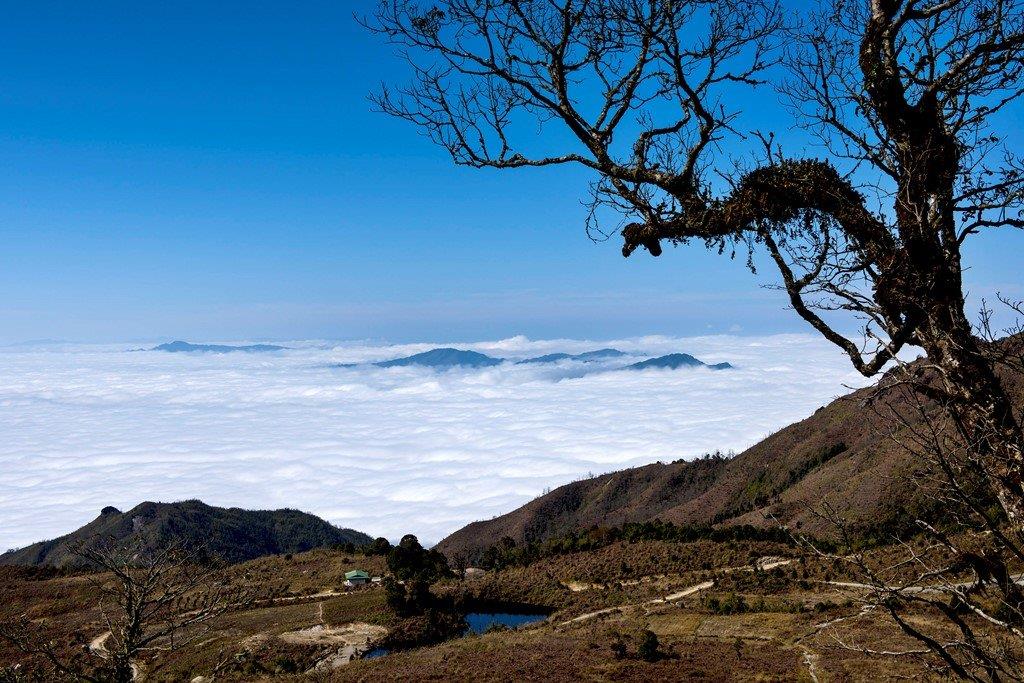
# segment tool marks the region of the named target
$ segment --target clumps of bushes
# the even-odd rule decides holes
[[[749,572],[733,572],[720,577],[717,582],[720,587],[734,591],[745,592],[753,592],[767,594],[776,594],[789,591],[795,583],[799,580],[796,571],[791,567],[779,567],[769,570],[755,569]]]
[[[734,593],[728,593],[723,598],[716,595],[709,596],[704,600],[705,608],[713,614],[724,615],[742,614],[751,610],[745,599],[742,595]]]
[[[397,649],[434,644],[462,635],[468,629],[464,617],[432,594],[430,587],[433,582],[453,576],[445,556],[438,551],[424,549],[414,535],[410,534],[403,537],[398,545],[390,548],[387,553],[387,566],[392,575],[385,578],[384,588],[387,605],[394,613],[403,618],[391,628],[381,646]]]
[[[435,600],[430,591],[430,584],[438,580],[452,576],[445,556],[436,550],[427,550],[422,547],[416,536],[409,534],[402,538],[399,544],[391,549],[387,556],[387,565],[393,576],[385,579],[384,586],[388,606],[401,616],[410,616],[422,614],[426,609],[435,606]]]
[[[647,628],[638,632],[629,632],[615,631],[611,632],[609,637],[611,649],[615,658],[620,660],[629,659],[639,659],[649,662],[657,661],[668,656],[662,649],[657,634]]]
[[[364,555],[369,556],[381,556],[386,555],[393,549],[391,544],[385,537],[378,537],[369,544],[360,548]]]
[[[679,525],[658,520],[639,523],[628,523],[614,527],[597,527],[541,542],[529,542],[519,545],[513,538],[505,537],[484,552],[480,564],[484,569],[497,570],[513,566],[527,566],[543,558],[553,556],[599,549],[620,541],[635,543],[643,541],[659,541],[685,543],[703,540],[718,542],[739,542],[762,541],[791,545],[795,542],[787,531],[777,528],[761,528],[748,525],[740,525],[721,528],[699,525]]]
[[[392,627],[381,645],[388,648],[401,649],[436,644],[462,635],[468,627],[462,615],[445,609],[427,608],[420,614],[403,619]]]
[[[731,592],[724,595],[709,595],[704,598],[703,605],[708,612],[718,615],[735,615],[749,613],[763,613],[767,612],[784,613],[824,612],[839,607],[852,607],[852,601],[847,601],[842,604],[829,601],[818,602],[813,605],[806,605],[802,602],[783,601],[772,601],[759,597],[749,600],[741,594]]]
[[[321,645],[288,643],[278,638],[274,637],[237,652],[224,669],[224,673],[228,673],[250,677],[297,673],[305,671],[311,668],[330,652],[330,648]]]
[[[645,661],[652,662],[656,661],[661,658],[661,654],[659,650],[659,641],[657,636],[653,631],[645,630],[641,635],[639,645],[637,651],[638,656]]]

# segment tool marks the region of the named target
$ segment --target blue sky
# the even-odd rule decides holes
[[[0,343],[39,338],[83,340],[295,338],[480,339],[525,334],[535,337],[616,337],[645,334],[761,333],[804,330],[777,293],[759,287],[769,278],[751,276],[742,263],[692,248],[670,250],[658,260],[641,255],[623,261],[616,241],[595,245],[584,234],[586,172],[566,168],[500,173],[454,168],[445,153],[426,142],[411,127],[372,112],[366,96],[382,80],[403,80],[404,72],[385,46],[352,21],[352,13],[371,10],[372,1],[349,2],[57,2],[4,3],[0,35]],[[969,251],[971,291],[1021,293],[1018,266],[1022,235],[1006,233],[981,241]],[[770,124],[779,124],[761,99],[749,107]]]

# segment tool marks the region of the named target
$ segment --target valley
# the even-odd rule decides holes
[[[403,620],[389,608],[383,588],[343,590],[344,573],[356,566],[377,574],[387,571],[381,558],[328,550],[262,558],[230,567],[230,582],[258,590],[254,603],[225,613],[206,627],[201,637],[169,655],[146,658],[141,678],[149,681],[212,680],[399,680],[619,679],[636,680],[899,680],[920,671],[920,660],[879,658],[856,649],[895,649],[910,646],[881,616],[863,608],[864,590],[844,583],[829,562],[807,559],[797,547],[773,542],[680,543],[644,541],[615,543],[600,549],[571,553],[530,564],[438,581],[432,588],[438,600],[464,611],[475,605],[534,606],[551,612],[543,621],[515,629],[497,628],[425,647],[394,649],[384,656],[359,660]],[[80,574],[6,567],[1,597],[5,617],[24,608],[34,620],[51,624],[72,649],[77,638],[91,640],[102,635],[102,620],[91,599],[90,584]],[[645,660],[636,649],[648,630],[658,640],[655,654]],[[20,658],[8,648],[0,648],[0,661],[9,666]],[[675,558],[672,573],[645,574],[663,567],[662,558]]]

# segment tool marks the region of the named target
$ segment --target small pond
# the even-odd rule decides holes
[[[483,612],[475,612],[464,615],[468,626],[466,634],[472,633],[481,634],[496,625],[514,628],[541,621],[547,618],[547,614],[531,613]]]
[[[477,612],[466,613],[465,617],[468,627],[463,636],[467,636],[471,634],[483,634],[489,629],[497,625],[512,629],[545,620],[548,615],[544,613]],[[390,654],[392,649],[383,647],[378,647],[368,651],[362,655],[361,659],[373,659]]]

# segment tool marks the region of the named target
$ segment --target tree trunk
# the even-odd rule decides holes
[[[990,359],[986,358],[966,319],[954,313],[953,317],[961,317],[962,323],[952,323],[947,315],[942,315],[946,320],[932,321],[922,333],[922,342],[928,357],[938,367],[942,391],[947,398],[946,409],[955,422],[971,453],[990,475],[993,491],[1013,528],[1020,530],[1024,525],[1024,489],[1021,482],[1024,469],[1024,433],[1014,414],[1012,403],[1001,382],[995,373]]]

